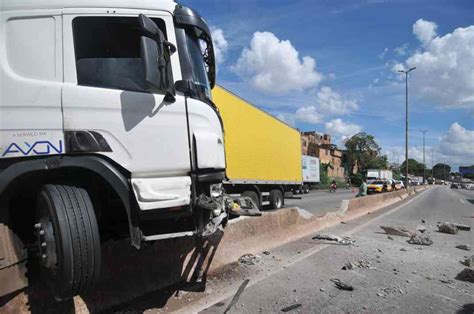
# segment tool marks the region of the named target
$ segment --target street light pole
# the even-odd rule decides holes
[[[428,130],[426,129],[420,131],[423,133],[423,168],[423,185],[425,185],[425,179],[426,175],[425,169],[426,171],[425,156],[425,135]]]
[[[405,160],[406,164],[405,175],[405,185],[407,189],[408,187],[408,139],[409,135],[408,134],[409,129],[408,128],[408,121],[409,116],[408,109],[408,74],[412,71],[416,69],[416,67],[413,67],[408,70],[401,70],[397,71],[405,74],[406,92],[406,120],[405,141]]]

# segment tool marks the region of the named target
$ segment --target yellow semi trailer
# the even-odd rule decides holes
[[[216,86],[212,91],[213,101],[219,109],[223,121],[226,158],[226,171],[228,180],[224,184],[225,191],[235,196],[239,195],[251,197],[260,208],[268,204],[271,208],[279,208],[283,206],[285,193],[301,186],[302,182],[302,159],[300,133],[295,129],[220,86]]]

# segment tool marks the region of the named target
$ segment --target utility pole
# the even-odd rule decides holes
[[[420,131],[423,133],[423,185],[425,185],[426,170],[425,157],[425,135],[428,130],[426,129]]]
[[[432,166],[431,170],[432,168],[431,173],[432,175],[431,176],[433,180],[435,180],[434,173],[434,150],[432,147],[431,152],[431,162]]]
[[[408,189],[408,182],[409,184],[408,175],[408,134],[409,130],[408,125],[409,119],[408,121],[409,116],[408,109],[408,74],[412,71],[416,69],[416,67],[413,67],[408,70],[401,70],[397,71],[400,73],[404,73],[405,74],[406,92],[406,120],[405,141],[405,159],[406,163],[405,176],[405,185]]]

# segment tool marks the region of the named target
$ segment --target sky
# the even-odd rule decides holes
[[[314,130],[331,134],[336,144],[343,148],[345,139],[359,132],[366,132],[374,136],[391,162],[400,163],[404,161],[405,134],[405,77],[397,71],[417,67],[409,76],[409,157],[423,162],[423,136],[421,130],[426,129],[426,166],[431,169],[431,163],[446,162],[456,171],[459,165],[474,165],[474,0],[247,0],[182,0],[181,3],[197,10],[211,26],[218,64],[217,83],[302,131]]]

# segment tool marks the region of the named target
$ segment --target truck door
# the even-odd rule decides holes
[[[65,85],[63,91],[63,101],[64,127],[65,131],[83,130],[99,133],[111,148],[98,152],[107,156],[131,172],[133,178],[175,178],[169,181],[183,186],[181,181],[189,181],[190,162],[184,97],[177,97],[175,103],[167,103],[163,102],[164,94],[154,94],[146,91],[140,55],[140,38],[141,34],[138,22],[138,13],[127,10],[114,10],[113,14],[105,9],[79,14],[71,9],[64,12],[64,33]],[[176,42],[171,14],[165,12],[146,13],[162,30],[170,42]],[[179,59],[176,53],[171,57],[173,80],[180,79]]]
[[[45,10],[40,13],[34,10],[26,11],[7,11],[1,11],[0,18],[0,159],[5,158],[43,156],[63,153],[63,140],[61,103],[62,67],[62,27],[61,10]]]

